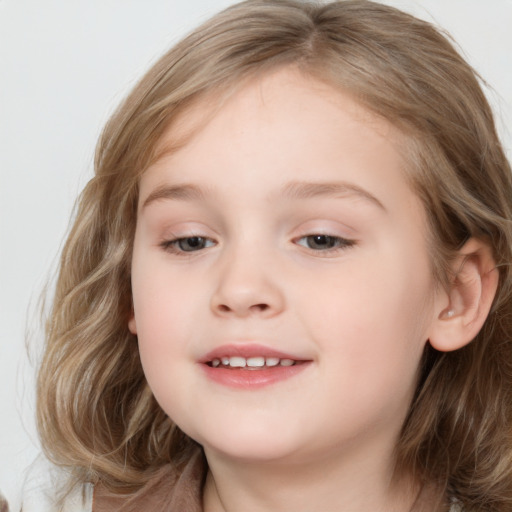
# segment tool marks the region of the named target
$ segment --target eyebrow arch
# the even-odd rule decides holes
[[[162,185],[154,189],[145,200],[142,206],[143,209],[152,203],[163,199],[170,200],[182,200],[186,201],[201,200],[205,199],[205,192],[199,186],[188,184],[181,185]]]
[[[363,188],[351,183],[345,182],[301,182],[293,181],[285,185],[281,190],[281,195],[291,199],[300,200],[321,197],[337,197],[358,196],[372,203],[381,209],[387,211],[382,202],[369,192]],[[143,202],[142,209],[146,208],[149,204],[161,200],[167,200],[198,201],[206,199],[206,192],[200,186],[189,184],[183,184],[181,185],[162,185],[154,189]]]
[[[379,199],[365,189],[349,182],[298,182],[294,181],[285,185],[281,191],[282,195],[291,199],[306,199],[329,196],[332,197],[338,197],[357,196],[366,200],[372,203],[381,209],[387,211],[385,207]]]

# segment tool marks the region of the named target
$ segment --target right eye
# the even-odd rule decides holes
[[[196,252],[206,248],[211,247],[215,245],[214,241],[208,238],[199,236],[191,236],[189,237],[184,237],[166,241],[161,244],[164,249],[169,251],[173,253],[185,253]]]
[[[345,249],[345,250],[355,245],[356,242],[342,237],[331,235],[320,234],[315,234],[304,236],[296,240],[296,243],[313,251],[323,253],[335,253]]]

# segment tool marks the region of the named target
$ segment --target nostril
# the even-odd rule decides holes
[[[264,303],[259,303],[261,304],[256,304],[249,306],[248,310],[251,311],[258,312],[262,312],[267,310],[271,307],[269,305]],[[218,306],[218,310],[225,313],[233,311],[232,310],[232,308],[225,304],[219,304]]]
[[[217,314],[224,316],[229,316],[233,315],[239,317],[243,317],[257,315],[267,315],[271,312],[273,308],[270,304],[266,303],[246,304],[240,304],[218,303],[214,309]]]
[[[250,308],[251,310],[264,311],[268,309],[270,305],[263,303],[259,304],[256,304],[251,306]]]

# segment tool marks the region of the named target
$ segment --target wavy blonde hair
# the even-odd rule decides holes
[[[62,253],[54,303],[47,322],[47,341],[38,381],[38,425],[43,445],[51,460],[72,470],[75,481],[101,483],[116,494],[140,493],[171,463],[179,470],[196,447],[194,442],[181,432],[158,406],[146,382],[139,359],[137,341],[126,325],[131,312],[130,266],[140,176],[157,155],[158,144],[164,131],[193,104],[229,91],[246,78],[288,65],[354,96],[358,102],[398,127],[405,136],[409,179],[424,204],[429,218],[433,269],[441,284],[451,279],[448,270],[451,258],[469,236],[484,239],[492,248],[501,279],[491,313],[476,340],[461,350],[445,354],[426,347],[418,387],[396,451],[397,471],[410,470],[424,483],[434,482],[442,510],[448,497],[455,495],[467,511],[512,511],[512,182],[510,167],[496,134],[492,113],[474,72],[444,35],[430,24],[395,9],[371,1],[349,0],[323,4],[294,0],[250,0],[230,7],[211,19],[166,53],[148,72],[108,122],[99,142],[95,160],[95,175],[81,195],[73,225]]]

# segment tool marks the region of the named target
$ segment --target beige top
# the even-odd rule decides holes
[[[86,484],[76,489],[66,497],[63,508],[58,509],[56,503],[57,492],[66,477],[66,473],[41,457],[32,465],[24,486],[22,512],[93,512],[93,485]],[[205,472],[205,464],[201,455],[195,454],[174,483],[174,491],[170,500],[165,503],[165,510],[193,512],[201,512],[202,508],[201,497],[201,490]],[[102,510],[114,511],[117,507],[113,504],[117,500],[113,502],[105,502]],[[462,512],[461,507],[454,502],[449,512]]]
[[[90,484],[84,484],[76,488],[66,496],[62,509],[57,506],[59,491],[68,478],[66,472],[52,464],[41,455],[32,465],[29,470],[23,487],[21,512],[93,512],[94,487]],[[199,448],[178,474],[172,471],[171,467],[163,468],[162,475],[165,482],[169,481],[173,482],[173,491],[170,497],[166,487],[156,488],[154,493],[150,493],[149,501],[158,503],[165,502],[165,510],[172,510],[187,512],[202,512],[202,488],[206,467],[202,453]],[[125,500],[117,498],[112,499],[103,496],[99,489],[98,502],[94,509],[102,510],[115,511]],[[160,491],[165,490],[165,496]]]

